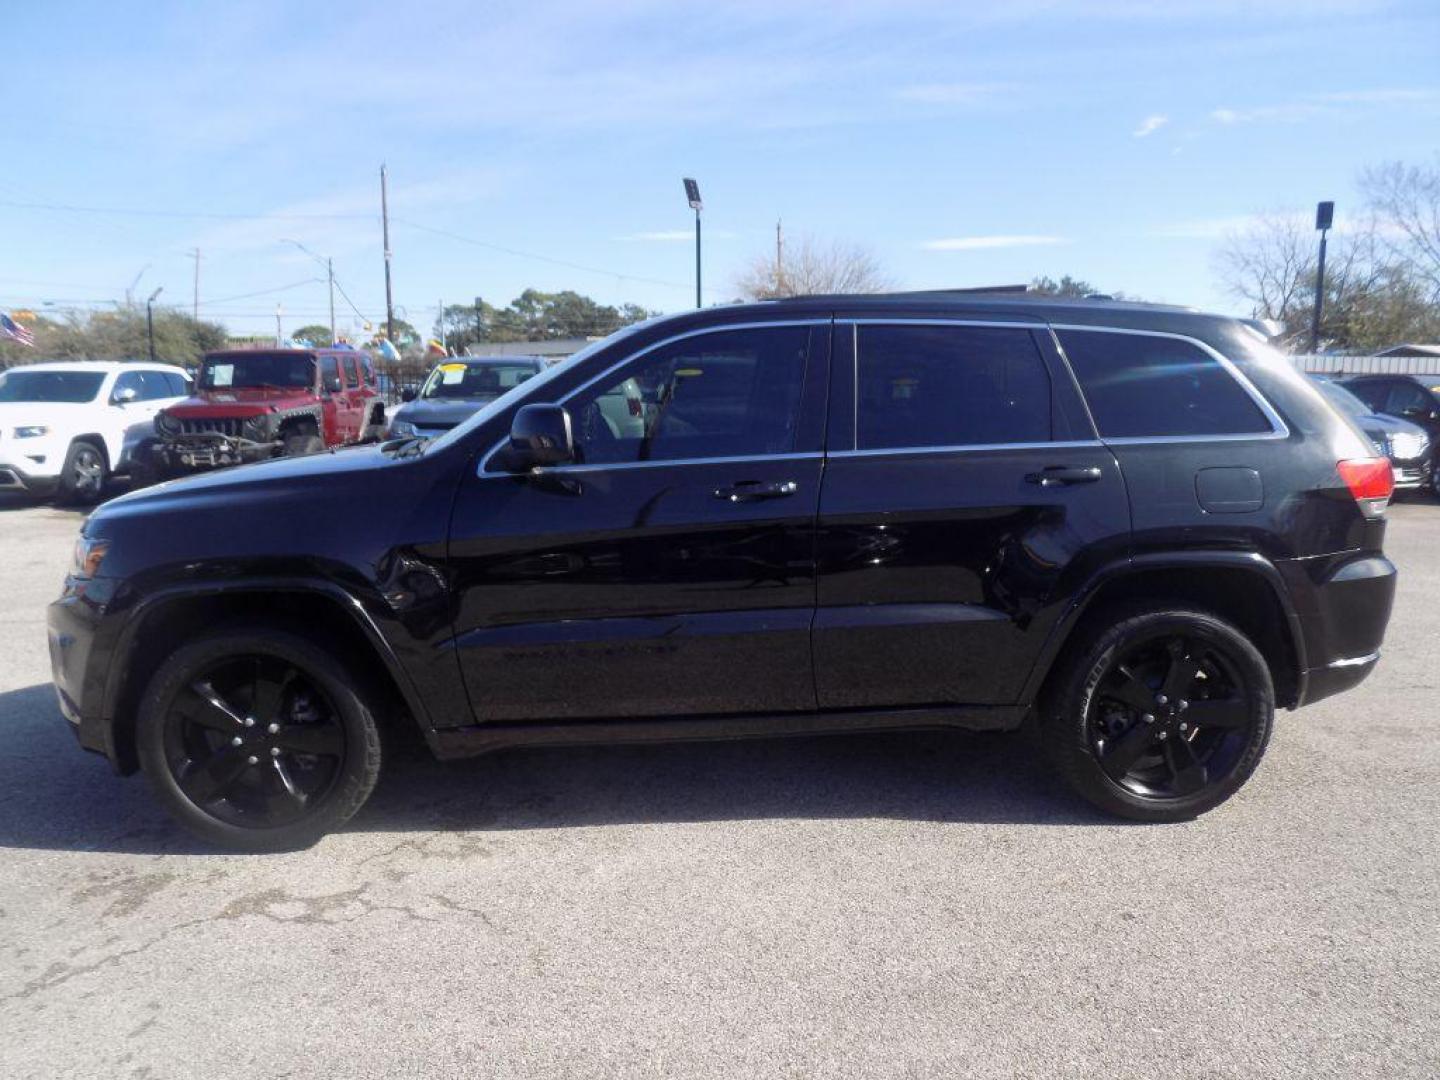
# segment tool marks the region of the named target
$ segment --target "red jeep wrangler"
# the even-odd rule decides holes
[[[328,448],[378,439],[385,429],[384,404],[377,394],[370,356],[356,349],[222,351],[204,355],[193,396],[160,412],[154,422],[156,438],[137,454],[137,485],[202,469],[318,452]]]

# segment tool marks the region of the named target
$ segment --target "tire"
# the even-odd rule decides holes
[[[151,445],[145,445],[137,448],[131,462],[129,472],[131,490],[136,490],[154,485],[167,479],[166,470],[158,459],[155,448]]]
[[[362,683],[333,655],[300,635],[250,623],[221,629],[180,648],[157,670],[143,693],[137,718],[136,741],[140,765],[159,801],[188,831],[217,846],[248,852],[285,851],[308,847],[352,817],[372,793],[381,765],[381,744],[374,711]]]
[[[58,502],[70,505],[92,505],[101,499],[109,474],[103,448],[89,440],[75,440],[68,449],[61,471],[57,493]]]
[[[1045,749],[1059,773],[1077,793],[1105,812],[1136,820],[1160,823],[1187,821],[1222,804],[1248,780],[1265,752],[1273,725],[1274,691],[1268,664],[1252,642],[1233,625],[1211,614],[1187,609],[1129,609],[1099,622],[1100,631],[1081,643],[1062,661],[1047,697],[1042,732]]]
[[[326,448],[323,440],[318,435],[305,433],[298,433],[286,437],[284,441],[285,456],[290,457],[303,456],[323,452]]]

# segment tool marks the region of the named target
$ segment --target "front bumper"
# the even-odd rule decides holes
[[[1409,490],[1424,489],[1430,487],[1432,466],[1427,459],[1402,460],[1392,458],[1392,471],[1396,490]]]
[[[243,437],[212,433],[174,435],[156,445],[155,452],[161,455],[167,468],[213,468],[265,460],[275,456],[282,447],[275,441],[254,441]]]
[[[25,470],[16,464],[0,461],[0,491],[21,491],[36,495],[46,495],[51,493],[58,487],[58,475],[44,475]]]
[[[94,579],[81,592],[69,587],[61,598],[50,604],[47,610],[47,637],[53,682],[62,714],[83,748],[102,754],[119,766],[111,726],[104,715],[105,686],[112,649],[107,631],[113,619],[107,620],[105,603],[99,598],[110,595],[114,583],[106,579]]]

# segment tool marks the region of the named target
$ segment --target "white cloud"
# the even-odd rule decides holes
[[[923,249],[934,251],[962,251],[999,249],[1021,247],[1055,245],[1067,243],[1065,238],[1048,235],[992,235],[933,239],[920,244]]]
[[[1428,88],[1389,88],[1330,92],[1305,95],[1294,100],[1245,108],[1216,107],[1209,115],[1213,122],[1228,126],[1246,123],[1267,122],[1293,123],[1324,115],[1337,116],[1374,106],[1432,105],[1440,102],[1440,90]]]
[[[1169,122],[1168,116],[1161,114],[1153,114],[1146,117],[1132,133],[1135,138],[1144,138],[1153,134]]]

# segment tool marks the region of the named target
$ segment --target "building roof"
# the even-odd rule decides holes
[[[1374,354],[1380,356],[1421,357],[1433,357],[1440,358],[1440,344],[1401,343]]]

